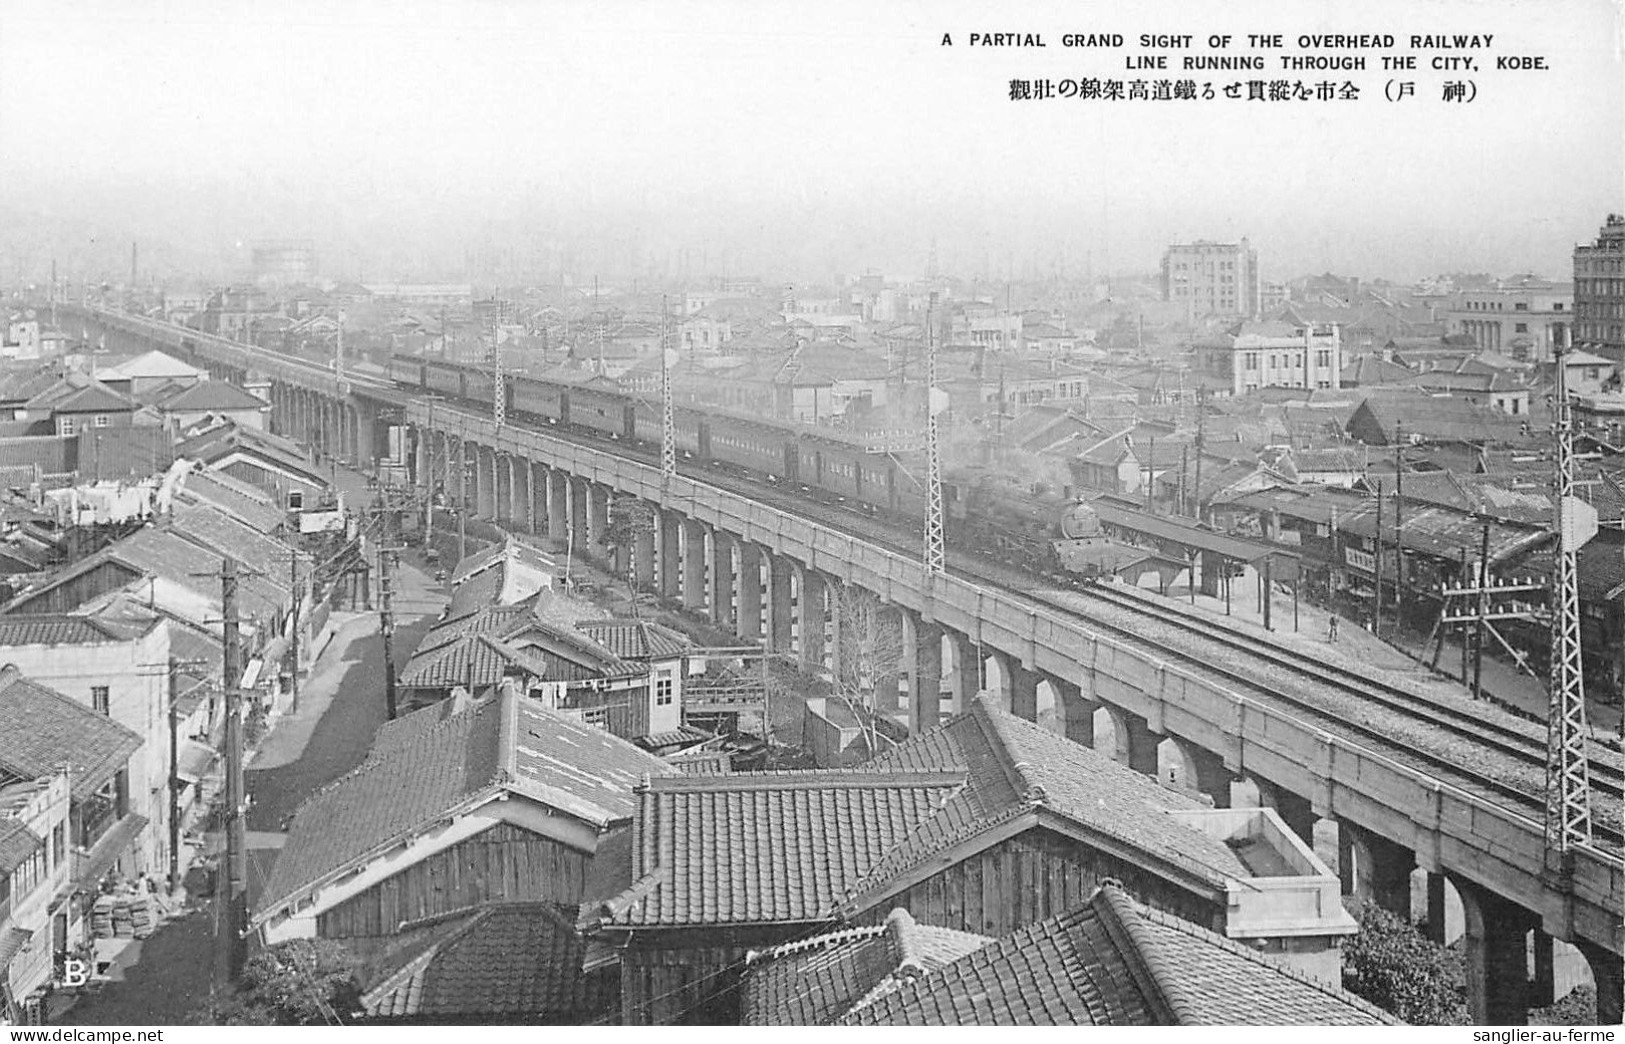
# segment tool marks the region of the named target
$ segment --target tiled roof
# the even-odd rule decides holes
[[[250,393],[226,381],[206,380],[183,388],[159,402],[159,407],[166,412],[187,411],[233,411],[265,408],[268,404]]]
[[[574,910],[536,901],[485,904],[454,933],[431,943],[361,997],[362,1008],[373,1018],[422,1018],[477,1017],[483,1020],[520,1020],[587,1016],[583,964],[587,943],[574,927]]]
[[[639,620],[618,620],[590,620],[577,623],[576,628],[618,657],[631,660],[655,660],[680,657],[693,645],[686,636],[656,623]]]
[[[370,760],[308,798],[297,810],[285,843],[262,893],[256,914],[263,915],[287,899],[425,827],[496,788],[504,770],[498,734],[502,715],[499,701],[490,701],[443,721],[398,747],[392,756]]]
[[[89,617],[63,614],[8,614],[0,616],[0,648],[23,645],[67,645],[102,644],[127,640],[123,636]]]
[[[204,501],[264,533],[271,533],[286,524],[286,514],[272,499],[256,488],[225,473],[202,468],[195,468],[186,475],[180,496],[186,502]]]
[[[853,770],[758,773],[660,780],[641,795],[636,884],[606,910],[606,923],[618,926],[818,921],[868,910],[937,865],[937,854],[954,845],[1021,826],[1022,817],[1048,815],[1118,846],[1128,846],[1203,890],[1222,894],[1233,881],[1254,875],[1224,842],[1179,822],[1171,812],[1208,807],[1087,748],[978,699],[965,713]]]
[[[971,786],[873,868],[864,880],[855,883],[843,906],[848,913],[861,909],[896,890],[899,879],[929,864],[933,854],[1026,812],[1040,810],[1061,817],[1076,827],[1129,846],[1216,889],[1253,874],[1224,842],[1179,822],[1170,812],[1208,807],[1081,745],[996,707],[989,699],[979,698],[967,710],[937,729],[909,740],[863,766],[877,770],[917,771],[959,763],[969,768]]]
[[[99,375],[105,380],[123,380],[161,378],[167,377],[206,378],[207,372],[157,350],[153,350],[139,355],[121,360],[113,365],[100,368]]]
[[[465,697],[445,699],[397,718],[383,721],[376,730],[372,746],[368,752],[368,759],[380,759],[388,756],[448,719],[468,709],[474,702]]]
[[[309,554],[295,551],[288,545],[235,518],[209,503],[176,504],[172,511],[171,529],[198,545],[234,557],[241,566],[274,579],[285,591],[291,582],[288,555],[298,553],[301,576],[308,574],[311,563]]]
[[[91,377],[74,373],[36,395],[25,404],[29,411],[39,410],[53,413],[68,412],[121,412],[134,410],[139,406],[133,400],[115,391]]]
[[[368,758],[361,766],[310,797],[299,808],[254,916],[263,920],[287,902],[462,809],[474,807],[508,790],[600,827],[630,817],[635,806],[632,789],[642,778],[674,772],[665,762],[600,729],[572,721],[522,697],[505,695],[478,703],[402,738],[383,756]]]
[[[201,540],[188,540],[181,535],[182,530],[169,527],[155,528],[149,527],[138,531],[105,549],[111,556],[141,573],[152,573],[218,603],[221,586],[217,578],[223,558],[218,550],[204,546]],[[240,611],[246,616],[268,618],[290,603],[290,594],[278,581],[284,573],[274,568],[264,571],[239,569],[238,590]]]
[[[544,665],[540,660],[516,650],[487,634],[462,636],[434,649],[414,655],[399,675],[399,684],[406,688],[436,690],[465,686],[471,693],[497,685],[512,668],[539,678],[543,675]]]
[[[842,894],[964,784],[964,771],[911,773],[856,770],[666,777],[640,790],[633,887],[607,904],[605,921],[620,926],[822,921],[830,918]]]
[[[1136,904],[1114,885],[1106,885],[1076,910],[1027,926],[852,1010],[839,1022],[850,1025],[1003,1026],[1056,1025],[1384,1025],[1397,1021],[1363,1000],[1201,928]]]
[[[8,874],[22,864],[43,847],[44,839],[37,835],[23,823],[13,820],[0,823],[0,874]]]
[[[127,764],[131,755],[142,745],[141,737],[126,727],[60,693],[22,678],[10,664],[0,671],[0,771],[28,780],[52,774],[66,764],[70,772],[72,795],[77,800],[95,792]]]
[[[896,909],[878,926],[846,929],[805,941],[789,944],[752,958],[742,998],[742,1025],[826,1025],[902,986],[912,978],[943,967],[993,941],[986,936],[917,924],[906,910]]]

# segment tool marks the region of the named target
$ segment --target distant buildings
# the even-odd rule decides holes
[[[1576,246],[1573,256],[1574,340],[1588,349],[1609,359],[1617,365],[1625,366],[1625,214],[1609,214],[1594,244]]]
[[[1222,244],[1203,240],[1170,246],[1163,259],[1161,281],[1163,300],[1186,304],[1189,320],[1209,315],[1255,318],[1260,314],[1261,287],[1257,254],[1245,237],[1238,244]]]
[[[309,240],[276,240],[257,243],[253,246],[251,256],[255,283],[263,285],[270,284],[287,287],[310,283],[316,275],[316,254],[313,242]]]
[[[1197,362],[1201,372],[1230,385],[1232,395],[1267,387],[1335,389],[1340,387],[1342,364],[1340,333],[1336,324],[1294,326],[1277,321],[1264,323],[1240,322],[1222,334],[1196,344]]]
[[[1519,362],[1546,363],[1552,360],[1552,346],[1572,318],[1573,284],[1529,278],[1494,288],[1461,292],[1454,299],[1447,318],[1450,333],[1470,335],[1480,349],[1499,353]]]

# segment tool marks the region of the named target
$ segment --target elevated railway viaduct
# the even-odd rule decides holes
[[[917,729],[937,722],[947,650],[950,703],[957,704],[983,686],[996,689],[1014,712],[1037,721],[1045,704],[1065,734],[1149,773],[1180,763],[1182,782],[1227,805],[1235,791],[1268,802],[1308,841],[1318,818],[1337,822],[1346,890],[1408,913],[1412,870],[1427,871],[1431,924],[1441,924],[1445,881],[1460,894],[1464,908],[1469,989],[1474,1017],[1482,1023],[1519,1023],[1543,979],[1550,990],[1550,939],[1570,941],[1584,954],[1597,980],[1601,1018],[1620,1021],[1625,865],[1617,852],[1587,846],[1560,863],[1546,850],[1538,809],[1497,800],[1410,765],[1401,748],[1349,737],[1242,692],[1153,648],[1090,628],[1088,616],[1038,605],[1021,594],[952,575],[928,581],[919,562],[844,530],[683,474],[663,481],[658,469],[607,448],[493,420],[452,403],[411,399],[383,381],[340,378],[321,366],[150,320],[84,308],[65,309],[65,331],[113,350],[166,349],[233,381],[269,380],[274,427],[336,456],[376,461],[387,423],[410,428],[415,483],[446,465],[478,514],[562,539],[572,532],[579,551],[596,551],[615,495],[634,495],[651,505],[658,523],[631,553],[634,578],[740,635],[819,668],[832,657],[830,593],[842,583],[867,589],[897,608],[916,651],[907,680],[910,718]],[[1534,985],[1526,973],[1532,944],[1537,973]]]

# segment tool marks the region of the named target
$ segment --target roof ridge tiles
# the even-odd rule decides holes
[[[657,777],[650,781],[650,789],[655,792],[714,792],[754,790],[873,788],[877,786],[899,788],[961,786],[965,782],[966,770],[960,767],[901,771],[893,770],[865,770],[860,767],[852,769],[801,769],[740,772],[719,776],[676,775]]]
[[[972,701],[972,715],[987,740],[995,758],[1015,792],[1041,805],[1045,798],[1043,787],[1028,775],[1028,762],[1014,759],[1009,740],[997,723],[990,696],[982,695]]]

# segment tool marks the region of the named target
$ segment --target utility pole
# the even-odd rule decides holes
[[[468,511],[466,484],[467,480],[466,438],[459,436],[457,457],[458,479],[458,530],[457,535],[458,563],[462,562],[466,557],[466,519]]]
[[[178,754],[178,730],[179,660],[171,655],[167,664],[169,751],[169,775],[168,800],[169,828],[168,832],[169,852],[169,890],[172,895],[180,888],[179,858],[180,828],[179,795],[180,784]]]
[[[1486,522],[1482,528],[1481,551],[1479,566],[1477,614],[1477,622],[1474,639],[1473,693],[1475,698],[1482,699],[1483,695],[1482,677],[1483,655],[1490,606],[1489,595],[1489,569],[1490,525]]]
[[[1373,635],[1381,636],[1382,608],[1383,542],[1382,535],[1383,495],[1381,481],[1376,480],[1376,522],[1374,534],[1375,545],[1374,564],[1374,596],[1371,628]]]
[[[226,769],[226,874],[217,876],[217,900],[220,904],[219,933],[220,956],[226,979],[234,982],[241,972],[246,954],[247,903],[246,888],[246,841],[245,826],[246,798],[243,767],[244,724],[237,602],[237,564],[234,558],[224,557],[221,568],[224,663]]]
[[[1558,539],[1552,587],[1552,628],[1549,688],[1545,835],[1548,857],[1557,864],[1551,867],[1566,879],[1571,875],[1574,848],[1592,843],[1586,739],[1587,730],[1578,599],[1577,551],[1597,530],[1596,508],[1574,496],[1573,423],[1566,378],[1568,339],[1566,327],[1554,349],[1557,374],[1554,434],[1556,445],[1556,487],[1554,501],[1554,521]]]
[[[298,571],[298,551],[291,549],[289,555],[290,577],[290,589],[292,600],[292,609],[289,632],[290,650],[292,665],[290,676],[290,691],[292,708],[297,709],[299,698],[299,671],[300,667],[299,620],[302,603]]]
[[[493,419],[497,427],[502,427],[506,420],[506,391],[500,343],[501,327],[505,312],[505,302],[493,299],[493,308],[489,329],[491,341],[490,348],[490,362],[492,369],[492,389]]]
[[[1196,452],[1193,495],[1195,502],[1194,517],[1201,521],[1203,514],[1203,507],[1201,497],[1202,465],[1202,457],[1205,444],[1205,411],[1204,404],[1205,396],[1203,387],[1199,385],[1196,391],[1197,419]]]
[[[380,625],[383,643],[385,696],[387,719],[392,720],[397,717],[396,686],[393,658],[393,638],[395,623],[392,604],[394,567],[400,547],[389,546],[379,548],[378,564],[381,590]]]
[[[1403,503],[1402,499],[1404,466],[1402,420],[1395,420],[1395,453],[1396,487],[1394,501],[1394,533],[1396,574],[1394,589],[1397,625],[1404,602],[1404,551],[1402,537]]]

